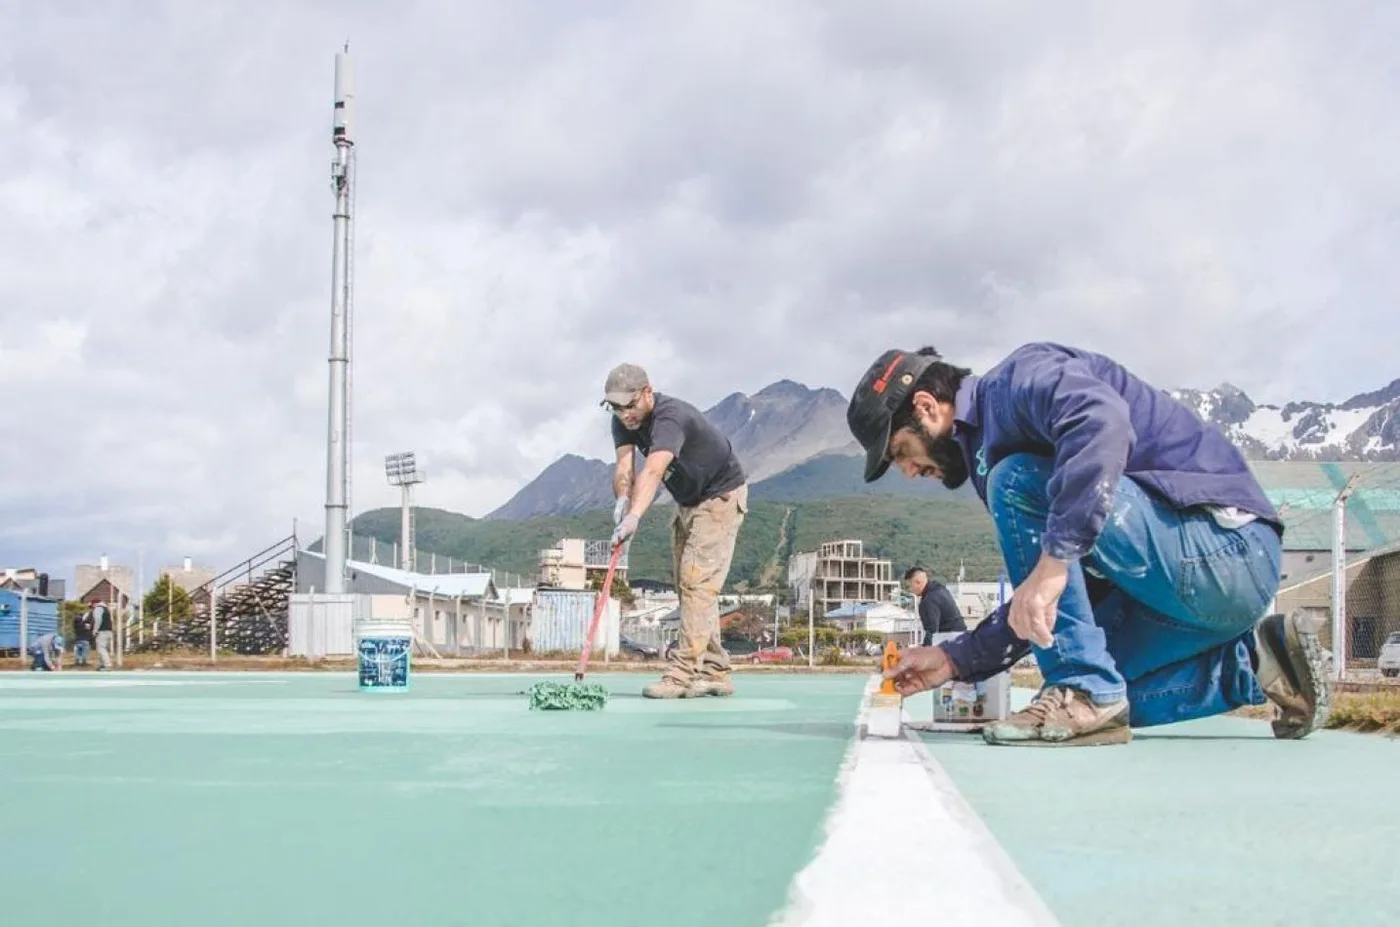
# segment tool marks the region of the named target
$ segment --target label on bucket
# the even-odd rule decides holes
[[[361,636],[358,641],[359,685],[363,688],[405,688],[408,682],[411,642],[411,636],[385,635],[381,636]]]

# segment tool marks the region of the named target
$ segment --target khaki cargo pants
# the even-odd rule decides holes
[[[731,670],[729,657],[722,646],[717,600],[730,568],[738,532],[748,508],[746,484],[692,507],[678,507],[671,523],[673,564],[680,603],[681,634],[677,643],[668,654],[669,667],[666,675],[688,682],[696,676],[725,677]]]

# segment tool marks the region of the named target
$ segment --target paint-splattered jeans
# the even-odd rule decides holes
[[[691,507],[678,506],[671,523],[673,563],[680,602],[681,634],[676,646],[668,654],[672,672],[688,679],[695,675],[722,676],[731,672],[730,659],[722,646],[718,607],[718,598],[730,569],[738,531],[748,509],[746,484],[736,489]]]
[[[1259,520],[1238,529],[1223,528],[1204,510],[1178,511],[1125,476],[1119,481],[1105,526],[1091,553],[1069,567],[1067,586],[1059,601],[1052,647],[1031,647],[1046,683],[1070,686],[1088,693],[1097,703],[1128,697],[1132,726],[1143,727],[1208,716],[1266,701],[1252,668],[1253,626],[1264,616],[1278,589],[1282,546],[1276,531]],[[1040,539],[1046,526],[1051,459],[1020,453],[1000,461],[988,476],[987,498],[1009,575],[1019,586],[1041,556]]]

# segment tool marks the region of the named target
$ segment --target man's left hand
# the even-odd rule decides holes
[[[628,512],[617,525],[612,535],[611,546],[615,547],[625,542],[633,536],[638,528],[639,520],[637,515]]]
[[[1043,555],[1034,569],[1014,592],[1009,611],[1008,624],[1019,637],[1041,647],[1049,647],[1053,642],[1053,632],[1056,621],[1058,601],[1066,586],[1068,566],[1065,562]]]

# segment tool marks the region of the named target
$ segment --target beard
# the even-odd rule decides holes
[[[923,446],[925,452],[940,474],[940,482],[948,489],[956,489],[965,483],[970,475],[961,447],[952,436],[936,437],[924,429],[923,425],[916,422],[913,429]]]

